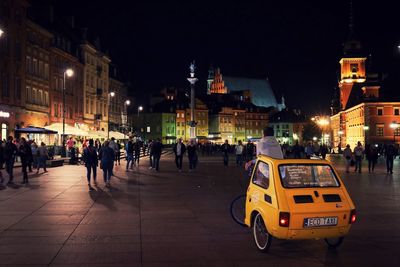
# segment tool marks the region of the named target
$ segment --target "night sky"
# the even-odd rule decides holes
[[[187,77],[189,63],[195,58],[199,80],[197,90],[206,90],[206,78],[209,65],[220,67],[223,75],[259,78],[268,78],[278,100],[284,94],[288,106],[302,109],[307,112],[318,113],[327,113],[334,87],[337,83],[340,56],[342,55],[342,45],[347,36],[349,19],[349,1],[205,1],[164,1],[157,3],[150,1],[92,1],[71,0],[67,1],[54,1],[57,15],[75,15],[77,27],[89,27],[89,35],[93,38],[100,35],[103,50],[107,49],[114,63],[119,65],[133,85],[133,93],[141,101],[148,91],[156,92],[165,86],[188,87]],[[373,5],[365,1],[358,0],[353,2],[355,30],[365,49],[372,54],[375,69],[394,75],[400,67],[400,57],[397,47],[400,35],[398,17],[395,1],[391,2],[380,1]],[[49,1],[33,1],[36,3]]]

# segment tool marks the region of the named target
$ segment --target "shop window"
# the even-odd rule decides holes
[[[383,124],[380,124],[376,125],[376,135],[379,136],[383,136],[384,134],[384,126]]]
[[[4,140],[7,138],[8,134],[8,125],[6,123],[2,123],[1,126],[1,139]]]

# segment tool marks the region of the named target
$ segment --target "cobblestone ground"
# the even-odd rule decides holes
[[[84,166],[67,166],[50,169],[46,174],[32,175],[30,185],[24,186],[18,184],[21,180],[19,170],[16,175],[17,185],[0,190],[0,266],[205,266],[396,266],[400,266],[400,257],[398,251],[400,244],[400,165],[397,159],[394,175],[386,175],[384,163],[380,162],[374,174],[363,173],[359,174],[352,173],[345,175],[342,160],[332,157],[348,188],[357,208],[358,220],[340,248],[330,251],[322,240],[294,241],[274,240],[268,254],[259,253],[254,246],[250,230],[235,224],[229,215],[229,206],[232,199],[246,190],[247,182],[243,170],[233,165],[223,168],[221,157],[200,157],[200,163],[195,173],[188,173],[186,158],[184,172],[177,173],[171,153],[162,156],[160,173],[149,170],[147,159],[143,159],[140,166],[125,172],[125,162],[116,167],[111,189],[105,188],[99,168],[98,186],[95,191],[89,192],[86,183]]]

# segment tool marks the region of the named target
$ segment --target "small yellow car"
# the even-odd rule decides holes
[[[273,237],[279,239],[317,239],[324,238],[329,247],[337,247],[342,243],[344,236],[348,233],[352,223],[356,221],[356,212],[355,207],[341,179],[330,163],[324,160],[296,159],[276,159],[260,155],[254,167],[247,192],[245,208],[245,225],[253,228],[254,241],[258,249],[264,252],[268,250]]]

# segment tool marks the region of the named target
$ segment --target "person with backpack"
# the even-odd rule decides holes
[[[397,151],[396,147],[392,144],[389,144],[386,148],[385,152],[386,162],[387,169],[387,173],[393,174],[393,165],[394,159],[395,159],[397,155]]]
[[[38,149],[38,155],[39,155],[37,171],[36,173],[38,174],[40,170],[40,166],[41,167],[43,168],[45,173],[47,172],[46,166],[46,162],[49,157],[49,155],[48,151],[44,142],[41,142],[41,146]]]
[[[186,151],[186,147],[182,142],[182,138],[179,138],[177,143],[173,145],[173,151],[175,155],[175,159],[176,167],[177,167],[179,172],[183,171],[182,170],[182,166],[183,156],[184,155]]]
[[[357,172],[361,173],[362,159],[363,161],[364,154],[364,150],[361,144],[362,143],[358,141],[357,145],[354,149],[355,165],[355,172]]]
[[[8,173],[9,177],[9,179],[8,184],[12,184],[14,183],[13,180],[14,176],[13,175],[13,171],[15,160],[16,155],[18,150],[16,145],[13,142],[13,138],[12,136],[8,136],[7,141],[4,148],[4,159],[6,166],[6,172]]]
[[[23,181],[22,184],[26,184],[29,183],[28,178],[27,170],[30,160],[31,162],[32,156],[32,151],[30,145],[29,146],[25,139],[23,136],[20,140],[20,144],[18,153],[19,153],[21,160],[23,177]]]
[[[103,172],[103,176],[106,187],[110,187],[110,182],[112,174],[112,172],[114,164],[113,164],[115,157],[115,150],[110,147],[109,148],[109,143],[110,142],[106,141],[103,146],[100,150],[99,152],[99,156],[101,164],[100,167],[102,168]]]
[[[85,167],[87,168],[87,179],[89,190],[90,191],[94,190],[92,186],[91,185],[91,172],[93,172],[93,180],[95,185],[97,185],[96,178],[97,178],[97,174],[98,158],[97,152],[94,146],[94,142],[93,139],[89,139],[89,144],[84,150],[83,155],[83,159],[85,163]]]
[[[130,168],[133,169],[134,161],[133,162],[134,158],[133,152],[134,154],[134,149],[132,139],[132,137],[129,137],[129,141],[127,142],[125,147],[126,153],[126,159],[127,163],[126,167],[126,171],[128,171],[130,164]]]

